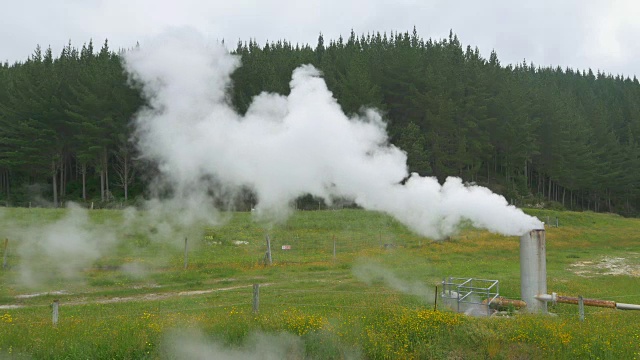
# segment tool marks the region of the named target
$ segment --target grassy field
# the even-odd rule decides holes
[[[193,225],[186,228],[169,228],[167,221],[151,221],[145,214],[111,210],[90,211],[87,222],[78,227],[81,237],[69,232],[71,258],[57,255],[59,243],[42,240],[66,224],[77,224],[67,219],[68,210],[6,209],[0,219],[0,236],[8,238],[7,268],[0,273],[0,358],[33,359],[174,359],[193,358],[256,359],[385,359],[389,358],[484,359],[627,359],[640,358],[640,313],[587,307],[584,322],[579,321],[577,306],[558,304],[549,308],[556,316],[515,315],[507,317],[473,318],[444,309],[433,310],[435,287],[446,276],[499,279],[501,296],[517,299],[520,291],[518,239],[466,228],[442,243],[416,236],[387,215],[359,210],[296,211],[286,224],[269,227],[253,221],[250,213],[221,214],[224,220],[220,226]],[[547,229],[548,289],[559,294],[611,300],[626,303],[640,303],[640,220],[604,214],[526,210],[542,219],[558,217],[560,226]],[[273,265],[264,266],[265,234],[271,238]],[[252,313],[253,284],[260,284],[259,313]],[[60,304],[58,325],[53,327],[51,304],[55,298]],[[184,269],[184,238],[188,245],[188,268]],[[73,252],[90,240],[90,251]]]

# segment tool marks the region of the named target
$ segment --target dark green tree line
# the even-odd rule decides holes
[[[291,71],[300,65],[311,63],[321,70],[330,89],[347,114],[358,113],[364,107],[376,107],[384,113],[392,142],[407,152],[409,170],[443,180],[448,176],[461,176],[464,180],[488,186],[510,200],[533,205],[546,202],[569,208],[637,215],[640,208],[640,87],[639,79],[581,69],[541,67],[525,62],[503,66],[494,51],[486,60],[477,48],[464,47],[452,31],[446,39],[422,39],[415,29],[411,32],[357,34],[352,31],[347,38],[327,39],[320,35],[316,46],[295,44],[283,40],[260,45],[254,41],[238,42],[233,52],[242,58],[242,66],[233,75],[232,101],[239,112],[244,113],[255,95],[265,91],[288,94]],[[68,44],[58,57],[39,47],[26,62],[0,65],[0,191],[4,200],[18,202],[31,197],[30,185],[47,183],[47,189],[39,193],[55,204],[62,199],[80,199],[107,202],[114,198],[125,199],[143,194],[145,174],[135,162],[135,150],[131,145],[130,121],[142,102],[138,91],[128,86],[119,55],[109,49],[107,42],[96,52],[91,41],[79,50]]]
[[[33,197],[44,196],[56,207],[61,199],[87,199],[87,178],[92,187],[99,187],[100,198],[93,192],[91,199],[106,201],[113,197],[110,187],[109,170],[119,171],[123,161],[131,168],[131,154],[129,122],[137,109],[142,103],[139,92],[129,86],[118,55],[110,50],[107,41],[96,54],[91,43],[84,45],[80,51],[69,43],[55,59],[50,48],[43,52],[39,47],[26,62],[4,67],[1,85],[3,95],[0,104],[0,162],[6,179],[1,184],[8,200],[23,202]],[[32,194],[28,185],[48,183],[49,189]],[[131,183],[130,176],[125,183],[124,198],[128,196],[126,186]],[[16,193],[11,195],[12,188]]]

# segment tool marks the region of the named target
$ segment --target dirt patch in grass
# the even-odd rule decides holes
[[[627,276],[640,277],[640,254],[636,253],[631,253],[626,257],[621,257],[605,256],[598,260],[579,261],[570,265],[570,270],[577,275],[585,277],[591,277],[604,275],[619,276]]]
[[[70,295],[70,293],[64,290],[59,290],[61,291],[56,291],[37,293],[28,294],[16,295],[15,298],[18,299],[26,299],[43,296],[52,295]]]

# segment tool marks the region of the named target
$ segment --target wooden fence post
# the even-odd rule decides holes
[[[584,303],[582,295],[581,294],[578,298],[579,316],[580,321],[584,321]]]
[[[3,265],[3,269],[5,269],[7,268],[8,258],[8,238],[5,238],[4,242],[4,246]]]
[[[268,234],[267,233],[266,238],[267,250],[265,256],[265,265],[272,265],[272,264],[271,245],[270,238]]]
[[[336,257],[336,239],[334,234],[333,236],[333,258],[335,261]]]
[[[437,307],[438,291],[438,287],[436,284],[435,289],[434,306],[434,311],[437,311]]]
[[[253,313],[256,314],[258,313],[259,309],[259,284],[253,284]]]
[[[188,252],[187,237],[185,237],[184,242],[184,269],[186,270],[188,266]]]
[[[53,326],[57,326],[58,321],[58,317],[59,313],[58,314],[59,308],[58,310],[59,304],[59,299],[58,301],[57,299],[53,301],[52,306],[52,320]]]

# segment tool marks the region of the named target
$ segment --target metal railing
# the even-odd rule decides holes
[[[487,316],[491,315],[491,310],[490,306],[493,301],[499,297],[499,281],[495,280],[468,278],[449,277],[442,280],[442,289],[441,298],[450,300],[451,302],[455,301],[456,312],[467,311],[472,311],[478,307],[482,308],[486,307],[486,312]]]

